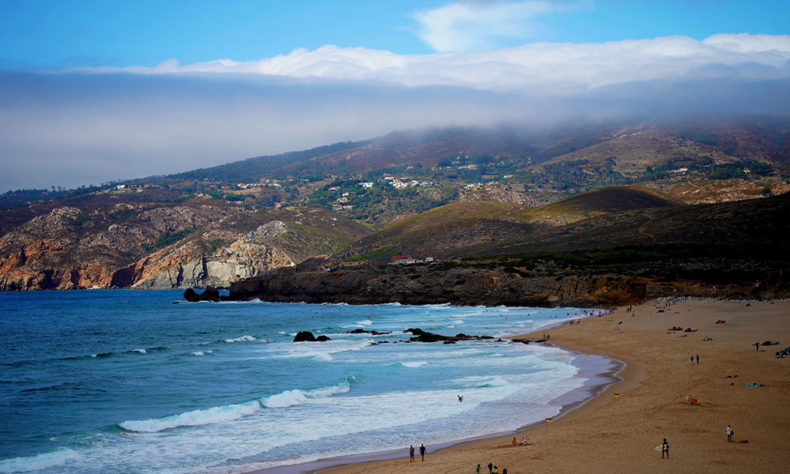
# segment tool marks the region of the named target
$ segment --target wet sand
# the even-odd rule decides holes
[[[518,441],[527,435],[530,445],[511,447],[512,434],[469,442],[428,453],[424,462],[410,463],[405,448],[400,458],[367,462],[350,458],[355,463],[328,469],[333,473],[473,472],[478,463],[484,473],[489,462],[510,473],[542,472],[785,472],[790,464],[790,358],[776,359],[775,352],[790,345],[790,301],[764,302],[697,300],[674,302],[659,299],[634,307],[632,313],[621,307],[610,314],[550,329],[551,343],[568,350],[603,355],[625,362],[627,366],[619,375],[623,381],[606,387],[598,396],[551,422],[525,428],[516,434]],[[670,459],[661,459],[661,452],[655,449],[665,437],[670,445]],[[733,442],[747,439],[749,443],[727,442],[725,432],[728,423],[734,430]],[[690,327],[699,330],[691,333],[667,331],[672,326]],[[754,347],[755,341],[780,340],[780,345]],[[541,337],[545,330],[519,337]],[[689,357],[699,354],[700,362],[692,364]],[[700,404],[689,404],[688,396],[698,399]],[[763,386],[753,387],[745,384],[755,382]]]

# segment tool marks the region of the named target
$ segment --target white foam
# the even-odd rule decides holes
[[[362,326],[368,326],[373,324],[373,323],[370,319],[366,319],[368,320],[359,321],[356,323]]]
[[[176,415],[168,416],[161,418],[133,421],[125,421],[119,424],[120,427],[128,431],[152,433],[183,426],[195,426],[226,422],[235,420],[252,414],[259,410],[262,405],[256,400],[241,404],[228,405],[199,410],[190,411]]]
[[[139,349],[134,349],[133,352],[137,352],[142,354],[146,354],[147,353],[146,349],[142,348],[137,348]]]
[[[350,391],[350,385],[346,380],[342,383],[334,386],[304,391],[298,389],[285,391],[261,400],[261,404],[267,408],[284,408],[305,403],[312,400],[327,398],[336,394],[347,393]]]
[[[428,362],[426,361],[414,361],[412,362],[401,362],[401,365],[408,368],[417,368],[422,367],[428,364]]]
[[[50,469],[81,459],[81,455],[75,451],[70,449],[64,449],[58,451],[40,454],[35,456],[27,457],[20,457],[0,460],[0,472],[4,473],[23,472],[38,471]]]
[[[191,354],[194,356],[204,356],[210,354],[214,353],[213,352],[212,350],[207,350],[209,351],[200,351],[192,352]]]
[[[230,339],[225,339],[226,344],[227,343],[246,342],[251,342],[256,341],[256,338],[252,336],[248,335],[244,335],[239,337]]]

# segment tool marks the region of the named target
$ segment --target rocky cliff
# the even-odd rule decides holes
[[[227,206],[216,206],[198,202],[190,205],[168,206],[120,204],[103,211],[86,212],[74,207],[57,208],[44,215],[36,217],[0,238],[0,290],[28,290],[94,288],[180,288],[210,285],[224,287],[235,281],[260,276],[276,268],[289,267],[316,254],[334,251],[355,237],[365,235],[365,229],[325,210],[309,208],[264,212],[251,212]]]
[[[633,304],[649,298],[665,296],[720,297],[727,298],[784,298],[790,296],[790,282],[783,280],[781,272],[762,275],[767,278],[761,282],[750,281],[748,277],[740,281],[718,284],[700,279],[665,278],[613,273],[594,274],[586,273],[573,273],[557,276],[536,276],[526,277],[503,268],[485,269],[461,266],[449,269],[441,264],[381,268],[377,270],[357,269],[326,271],[307,271],[279,270],[261,278],[237,282],[231,285],[229,300],[244,300],[255,298],[267,301],[288,302],[371,304],[398,302],[404,304],[435,304],[448,303],[465,305],[552,306],[598,307]]]

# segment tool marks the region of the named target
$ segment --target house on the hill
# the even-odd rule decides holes
[[[412,257],[408,256],[392,256],[391,259],[390,264],[395,265],[405,265],[418,263],[418,260]]]

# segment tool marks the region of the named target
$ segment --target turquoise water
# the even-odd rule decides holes
[[[576,356],[552,347],[491,341],[472,341],[453,344],[404,343],[411,335],[402,331],[412,327],[447,335],[464,334],[500,336],[526,332],[583,313],[575,309],[382,305],[360,306],[263,303],[183,303],[180,291],[105,290],[0,294],[0,472],[43,470],[47,472],[148,472],[241,471],[337,456],[401,448],[410,444],[445,442],[506,431],[556,414],[560,407],[553,399],[583,385],[586,377],[573,362]],[[330,336],[331,341],[319,343],[292,343],[293,335],[301,329]],[[356,328],[392,332],[387,335],[345,334]]]

